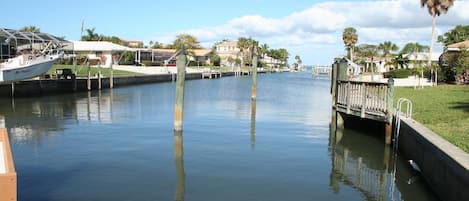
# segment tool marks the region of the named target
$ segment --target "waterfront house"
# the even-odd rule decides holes
[[[425,65],[425,67],[428,61],[429,55],[429,53],[427,52],[418,52],[416,53],[404,54],[403,57],[407,57],[409,60],[408,68],[412,68],[417,67],[420,65]],[[443,53],[439,52],[433,52],[431,56],[432,65],[433,64],[438,64],[440,55]]]
[[[237,46],[237,41],[224,41],[217,45],[216,46],[216,52],[220,57],[220,64],[224,66],[231,66],[231,68],[234,64],[234,60],[237,58],[241,58],[240,50]],[[278,68],[280,67],[282,63],[280,60],[264,55],[265,56],[261,57],[259,61],[263,63],[267,66],[273,68]]]
[[[160,65],[164,65],[166,61],[169,65],[175,65],[176,59],[175,55],[177,51],[176,49],[160,49],[138,48],[131,48],[135,53],[135,57],[136,63],[143,64],[141,63],[151,62]],[[211,49],[193,49],[192,51],[195,55],[188,55],[188,59],[199,64],[200,65],[205,64],[209,64],[212,51]]]
[[[98,63],[105,67],[110,66],[111,62],[116,63],[118,58],[117,54],[118,55],[126,51],[133,51],[133,49],[131,48],[109,42],[105,41],[72,41],[72,44],[63,48],[70,56],[85,57],[91,60],[98,60]],[[114,56],[114,59],[111,58]]]

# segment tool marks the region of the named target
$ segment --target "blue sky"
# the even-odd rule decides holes
[[[242,36],[250,36],[262,43],[267,43],[273,48],[285,47],[289,50],[292,58],[296,55],[300,55],[306,64],[329,64],[335,56],[345,54],[341,36],[342,30],[349,25],[358,29],[359,43],[378,43],[389,40],[401,46],[408,42],[430,43],[431,19],[426,10],[421,8],[418,0],[376,1],[323,1],[301,0],[290,1],[260,0],[247,0],[225,1],[203,0],[194,1],[182,0],[178,1],[124,0],[102,1],[91,0],[71,1],[60,1],[46,0],[40,1],[22,0],[20,8],[17,1],[2,1],[2,8],[0,27],[17,29],[29,25],[37,26],[44,32],[59,36],[64,36],[69,40],[79,40],[81,23],[84,18],[86,28],[96,28],[97,34],[114,35],[129,40],[156,41],[170,43],[178,33],[188,33],[196,36],[206,48],[215,42],[226,38],[234,40]],[[458,24],[469,24],[469,0],[458,0],[448,13],[438,19],[437,34],[441,34]]]

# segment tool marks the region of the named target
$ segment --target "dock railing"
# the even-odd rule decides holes
[[[7,132],[5,128],[0,128],[0,201],[17,201],[17,175],[15,169],[14,163],[10,146]]]
[[[361,117],[389,123],[392,122],[392,111],[394,84],[393,79],[389,79],[388,83],[374,82],[367,82],[344,80],[337,80],[336,110],[341,112]]]

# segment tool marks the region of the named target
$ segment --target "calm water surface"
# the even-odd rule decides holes
[[[306,73],[262,74],[258,79],[258,101],[251,104],[250,95],[250,77],[227,77],[215,80],[186,81],[184,128],[181,138],[173,133],[174,83],[150,84],[93,92],[25,99],[0,99],[0,113],[9,132],[18,175],[18,200],[188,200],[348,200],[435,200],[434,195],[417,175],[400,159],[395,162],[383,145],[382,133],[365,133],[349,130],[336,134],[330,131],[331,110],[328,80],[314,80]]]

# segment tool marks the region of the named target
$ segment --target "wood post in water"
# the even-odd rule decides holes
[[[174,130],[177,131],[182,131],[183,111],[184,96],[185,74],[185,70],[186,60],[185,51],[183,48],[177,58],[177,63],[176,61],[177,69],[176,90],[176,99],[174,115]]]
[[[112,51],[111,54],[111,58],[110,67],[110,71],[109,86],[111,90],[113,87],[113,76],[114,78],[113,73],[113,60]]]
[[[251,93],[252,91],[251,99],[255,101],[256,100],[257,92],[257,70],[258,60],[258,56],[255,54],[253,58],[252,71],[252,84]]]
[[[101,66],[99,63],[98,68],[98,90],[101,90],[102,86],[101,73]]]
[[[387,101],[386,105],[387,105],[386,109],[387,117],[388,120],[385,127],[385,143],[386,145],[390,145],[391,144],[392,132],[393,128],[392,130],[393,109],[393,105],[394,87],[394,82],[393,78],[389,78],[388,83]]]
[[[72,78],[73,80],[72,79],[73,85],[73,91],[77,91],[77,80],[76,78],[78,74],[77,63],[76,55],[73,60],[74,72],[75,70],[74,75]]]
[[[183,150],[183,142],[182,131],[174,131],[174,142],[175,160],[176,176],[177,180],[176,181],[176,185],[175,200],[178,201],[184,201],[185,189],[185,173],[184,169]]]
[[[255,144],[255,139],[256,139],[255,135],[256,129],[256,100],[252,100],[251,105],[251,118],[250,135],[251,147],[254,148]]]
[[[11,97],[14,98],[15,94],[15,84],[13,81],[11,84]]]
[[[90,68],[90,63],[88,62],[86,63],[87,71],[87,88],[89,92],[91,89],[91,77],[90,79],[91,75]]]

